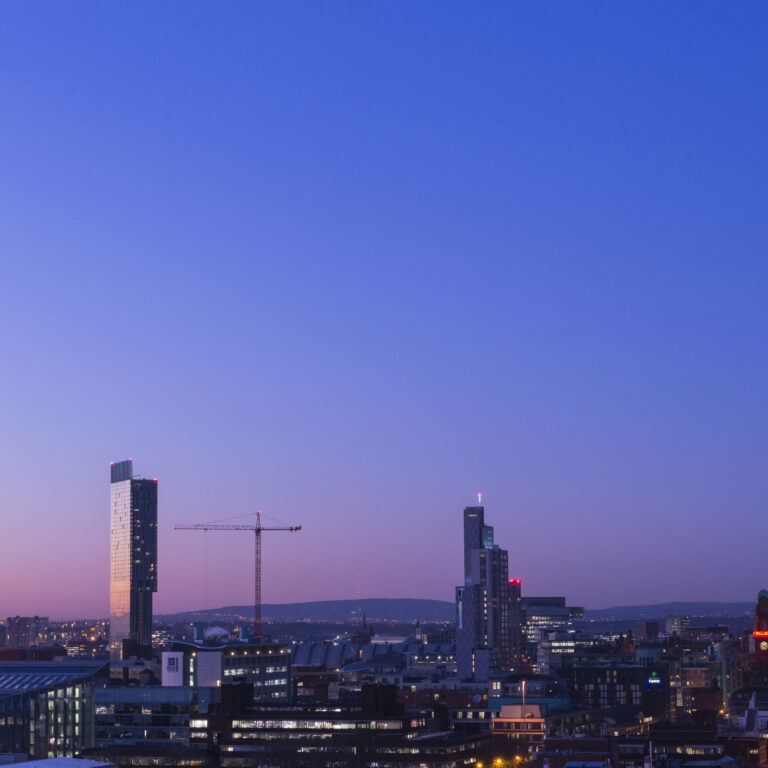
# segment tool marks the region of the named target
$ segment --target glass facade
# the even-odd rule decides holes
[[[132,477],[132,464],[130,460],[111,464],[110,507],[110,651],[114,659],[121,659],[123,640],[129,640],[139,645],[150,645],[152,624],[152,594],[157,591],[157,481]]]
[[[464,584],[456,589],[457,613],[457,673],[463,678],[485,679],[490,671],[508,671],[516,661],[519,641],[519,614],[515,590],[511,588],[508,576],[508,553],[493,543],[493,528],[484,524],[484,507],[465,507],[464,514],[464,557],[465,575]]]
[[[123,640],[130,637],[130,614],[131,522],[131,479],[111,483],[110,493],[110,649],[113,657],[119,658]]]
[[[108,668],[104,663],[39,662],[32,664],[17,662],[0,662],[0,752],[27,753],[32,760],[59,757],[76,757],[82,749],[93,747],[93,691],[107,684]]]
[[[132,687],[98,689],[95,694],[95,739],[97,747],[119,746],[189,745],[190,719],[207,714],[212,705],[220,702],[220,688],[161,687]]]

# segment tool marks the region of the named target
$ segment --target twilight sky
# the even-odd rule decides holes
[[[264,600],[270,602],[352,597],[357,572],[363,596],[451,598],[461,578],[461,510],[482,490],[488,518],[527,594],[560,594],[589,607],[675,599],[750,600],[768,583],[764,533],[768,495],[767,331],[768,311],[768,7],[764,3],[666,2],[100,2],[0,2],[0,413],[0,614],[107,615],[108,461],[132,457],[137,471],[160,480],[159,612],[251,601],[252,537],[175,532],[173,524],[221,519],[257,510],[305,528],[301,533],[265,536]]]

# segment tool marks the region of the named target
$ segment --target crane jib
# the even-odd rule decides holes
[[[302,530],[302,526],[270,527],[255,525],[207,524],[192,524],[188,525],[177,525],[173,527],[177,530],[228,531],[253,531],[255,540],[254,563],[254,642],[262,639],[262,631],[261,610],[262,606],[261,595],[261,532],[266,531],[285,531],[294,532]]]

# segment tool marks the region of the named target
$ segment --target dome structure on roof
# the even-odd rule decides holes
[[[215,626],[213,627],[209,627],[204,630],[204,636],[206,639],[213,638],[225,637],[229,635],[229,631],[221,627]]]
[[[768,598],[768,590],[762,589],[758,594],[758,600],[762,598]]]

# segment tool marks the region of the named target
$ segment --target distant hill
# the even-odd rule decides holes
[[[372,621],[424,622],[437,621],[453,621],[455,617],[455,605],[451,602],[435,600],[403,598],[405,599],[373,599],[325,601],[283,604],[268,604],[262,606],[262,615],[264,619],[275,621],[344,621],[350,619],[354,610],[358,608]],[[156,615],[156,620],[170,622],[179,621],[236,621],[242,618],[253,618],[253,605],[241,605],[194,611],[187,611],[174,614]]]
[[[693,617],[697,616],[710,618],[742,616],[753,611],[755,603],[751,602],[728,603],[724,602],[670,602],[658,604],[646,605],[624,606],[602,609],[589,609],[585,611],[585,620],[628,620],[661,619],[668,615],[687,615]]]
[[[268,621],[290,621],[341,622],[349,619],[358,607],[370,621],[422,622],[455,620],[455,605],[451,602],[435,600],[403,598],[399,599],[381,599],[340,600],[264,605],[262,615]],[[662,619],[669,614],[705,618],[709,624],[720,618],[741,617],[751,613],[754,608],[754,602],[669,602],[660,604],[619,606],[605,609],[586,609],[584,620],[605,621],[633,621],[651,619]],[[156,616],[157,620],[170,622],[185,621],[234,622],[242,618],[253,619],[253,605],[240,605]]]

